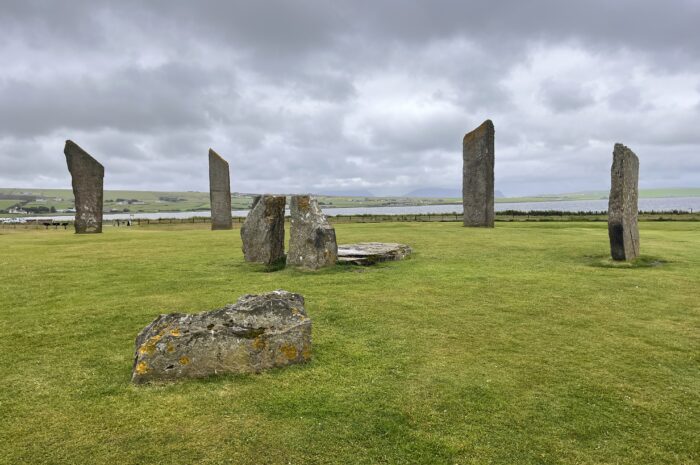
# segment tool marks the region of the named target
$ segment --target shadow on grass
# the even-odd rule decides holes
[[[669,261],[657,257],[649,256],[643,256],[631,261],[619,261],[613,260],[609,255],[588,255],[583,257],[589,266],[602,268],[625,269],[648,268],[656,268],[667,265]]]
[[[131,375],[129,373],[128,387],[136,392],[141,391],[178,391],[192,389],[198,389],[198,386],[215,385],[225,385],[229,383],[234,383],[240,387],[248,385],[254,385],[258,383],[268,383],[272,380],[284,378],[299,372],[303,373],[315,367],[313,354],[311,359],[302,363],[295,363],[283,366],[276,366],[265,369],[259,372],[235,373],[226,372],[218,373],[213,373],[205,376],[197,377],[184,377],[175,379],[163,380],[150,380],[141,384],[135,384],[130,381]]]
[[[252,263],[241,261],[232,262],[223,264],[216,262],[211,262],[226,268],[234,268],[256,273],[272,273],[287,270],[296,274],[307,275],[330,274],[353,272],[356,273],[363,273],[374,270],[388,269],[393,268],[393,260],[378,261],[362,265],[347,263],[338,263],[334,266],[323,267],[318,269],[307,269],[302,267],[286,266],[286,256],[269,265],[258,263]],[[405,261],[412,257],[406,257]]]

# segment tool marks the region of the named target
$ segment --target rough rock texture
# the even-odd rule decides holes
[[[617,260],[633,260],[639,256],[638,206],[638,184],[639,162],[638,157],[627,147],[619,143],[614,146],[611,174],[611,187],[608,210],[608,228],[612,259]]]
[[[246,261],[267,264],[272,264],[284,259],[284,221],[286,196],[262,195],[254,198],[252,207],[241,229],[242,246],[244,255]]]
[[[235,303],[216,310],[195,314],[184,314],[176,313],[161,315],[140,332],[136,339],[135,357],[132,372],[132,382],[137,383],[159,380],[173,380],[181,378],[196,378],[223,373],[255,373],[272,368],[305,362],[311,358],[311,321],[304,308],[304,298],[300,295],[281,290],[265,294],[243,296]]]
[[[412,253],[412,249],[408,245],[395,243],[388,243],[369,242],[365,243],[345,244],[338,246],[338,263],[345,264],[353,264],[366,266],[381,262],[402,260]]]
[[[490,120],[486,120],[481,126],[464,136],[463,143],[463,206],[464,210],[463,225],[468,226],[494,227],[494,142],[495,134],[494,125]]]
[[[76,212],[74,225],[76,233],[101,233],[103,217],[103,189],[104,167],[91,156],[71,140],[66,140],[64,151],[69,171],[72,177],[72,186],[75,199],[75,206]]]
[[[308,195],[296,195],[291,197],[291,214],[289,250],[287,256],[287,265],[296,266],[311,269],[316,269],[335,265],[337,257],[337,247],[335,231],[328,221],[319,206],[317,200]]]
[[[211,217],[211,230],[223,230],[232,229],[231,195],[230,188],[230,183],[229,164],[211,148],[209,150],[209,169],[210,191]]]

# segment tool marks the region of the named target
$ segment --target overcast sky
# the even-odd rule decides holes
[[[269,1],[192,1],[0,0],[0,187],[71,187],[62,147],[66,138],[75,141],[106,166],[105,189],[172,190],[208,190],[207,150],[210,146],[229,161],[233,192],[294,192],[365,189],[378,194],[401,194],[420,187],[461,188],[461,137],[488,117],[496,127],[496,188],[508,196],[608,188],[613,143],[624,142],[640,157],[640,187],[700,187],[700,0],[475,1],[291,0]]]

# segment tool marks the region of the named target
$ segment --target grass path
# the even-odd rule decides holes
[[[314,274],[289,269],[271,273],[243,263],[238,230],[108,228],[103,235],[78,236],[65,231],[0,231],[0,463],[144,464],[148,463],[315,464],[696,464],[700,456],[700,223],[642,223],[642,260],[635,266],[610,264],[605,223],[499,223],[495,229],[465,229],[454,223],[339,224],[336,231],[341,242],[366,240],[406,242],[415,248],[413,259],[369,268],[339,267]],[[243,295],[278,288],[303,293],[313,322],[314,360],[309,364],[252,376],[229,376],[164,385],[133,387],[129,382],[135,335],[158,314],[173,311],[195,312],[219,307]]]

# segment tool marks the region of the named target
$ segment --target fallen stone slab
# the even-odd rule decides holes
[[[335,265],[337,257],[337,247],[335,230],[328,221],[318,204],[316,199],[308,195],[295,195],[291,197],[290,220],[290,236],[289,249],[286,260],[288,265],[312,270]]]
[[[350,264],[366,266],[381,262],[402,260],[412,253],[411,247],[405,244],[393,243],[365,242],[364,243],[344,244],[338,246],[338,264]]]
[[[139,384],[151,381],[164,381],[185,378],[197,378],[226,373],[256,373],[273,368],[306,362],[311,356],[311,319],[306,315],[303,296],[282,290],[278,290],[260,295],[244,295],[237,302],[219,309],[196,314],[173,313],[161,315],[140,332],[136,339],[136,347],[132,373],[132,382]]]

